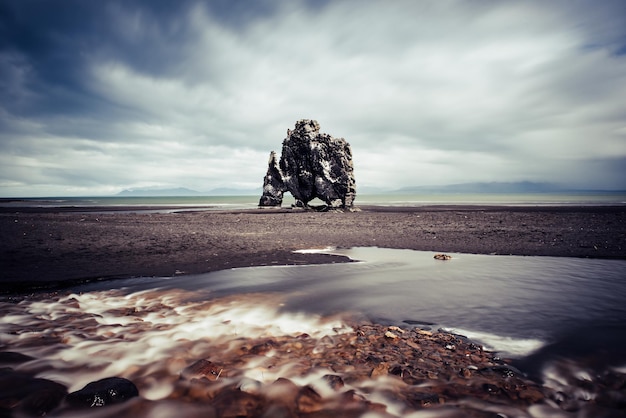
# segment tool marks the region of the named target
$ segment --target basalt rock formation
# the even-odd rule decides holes
[[[258,206],[281,206],[284,192],[289,191],[296,200],[296,206],[308,207],[309,202],[317,197],[332,208],[352,209],[356,193],[356,188],[353,167],[351,148],[347,141],[342,138],[335,138],[330,135],[320,132],[320,124],[314,120],[303,119],[296,122],[295,129],[287,131],[287,136],[282,143],[282,156],[277,164],[275,152],[270,153],[268,170],[264,180],[263,193]]]
[[[284,192],[286,190],[285,186],[276,156],[276,154],[273,150],[270,154],[268,165],[268,170],[264,178],[263,193],[258,206],[281,206]]]

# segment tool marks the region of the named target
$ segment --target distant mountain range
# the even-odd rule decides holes
[[[437,186],[419,186],[407,187],[396,190],[393,192],[406,193],[501,193],[549,193],[571,191],[567,190],[560,186],[550,183],[522,181],[523,182],[480,182],[456,184]]]
[[[480,193],[507,194],[550,193],[585,192],[614,192],[622,193],[625,191],[615,190],[587,190],[567,188],[551,183],[533,182],[524,181],[520,182],[482,182],[466,183],[436,186],[414,186],[395,189],[365,187],[357,187],[357,193],[366,194],[382,194],[445,193]],[[122,190],[117,196],[140,197],[159,196],[239,196],[256,195],[260,196],[262,192],[261,188],[253,189],[218,188],[203,192],[182,187],[176,188],[166,188],[147,187]]]
[[[422,186],[406,187],[392,191],[391,193],[482,193],[505,194],[551,193],[622,193],[626,192],[625,190],[578,189],[569,187],[564,187],[555,183],[522,181],[520,182],[482,182],[466,183],[437,186]]]
[[[149,187],[147,188],[143,188],[127,189],[123,190],[116,195],[119,196],[135,196],[139,197],[156,196],[198,196],[203,194],[199,192],[194,190],[181,187],[177,188],[153,188]]]
[[[147,187],[141,188],[126,189],[116,194],[116,196],[141,197],[161,197],[202,196],[231,196],[254,195],[259,195],[262,193],[261,189],[254,190],[250,190],[230,188],[218,188],[203,192],[198,191],[182,187],[176,188],[164,188]]]

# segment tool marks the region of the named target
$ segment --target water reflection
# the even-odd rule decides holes
[[[207,297],[203,292],[209,291],[213,297],[252,292],[280,292],[284,297],[284,309],[325,315],[350,311],[374,321],[392,324],[421,323],[456,329],[478,337],[493,348],[519,355],[538,345],[531,342],[551,341],[563,331],[590,324],[626,323],[626,281],[626,261],[545,257],[499,256],[452,254],[450,261],[435,260],[431,252],[374,248],[351,248],[325,251],[350,257],[359,263],[306,266],[264,267],[236,269],[201,275],[158,280],[150,279],[129,281],[125,283],[131,289],[158,287],[180,288],[197,292],[199,298]],[[511,340],[519,340],[520,347],[514,348]],[[497,346],[507,340],[507,347]]]
[[[432,252],[367,247],[324,251],[346,256],[359,262],[308,266],[257,267],[227,270],[200,275],[158,279],[153,278],[135,279],[119,283],[128,287],[128,291],[158,287],[195,291],[198,299],[244,293],[279,292],[283,297],[285,310],[325,315],[349,312],[377,322],[399,325],[420,323],[453,329],[478,339],[492,349],[504,351],[507,355],[522,356],[545,342],[552,342],[562,333],[579,327],[609,324],[626,324],[626,261],[551,257],[496,256],[465,254],[453,254],[449,261],[434,260]]]

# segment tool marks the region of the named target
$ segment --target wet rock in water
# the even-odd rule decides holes
[[[321,410],[324,406],[323,399],[321,395],[311,387],[307,385],[301,388],[296,398],[296,403],[298,411],[305,414],[316,412]]]
[[[57,407],[65,397],[67,393],[67,388],[63,385],[46,379],[36,378],[24,373],[14,371],[11,369],[2,369],[0,372],[0,416],[11,416],[11,411],[17,411],[20,415],[33,416],[44,416]]]
[[[257,394],[261,391],[262,385],[262,383],[256,380],[248,378],[243,378],[239,383],[237,387],[237,388],[243,392],[245,392],[253,394]]]
[[[282,196],[285,191],[290,192],[296,200],[296,206],[303,207],[309,207],[309,202],[316,198],[323,201],[331,208],[337,208],[352,209],[356,194],[356,185],[353,170],[352,154],[350,146],[344,138],[335,138],[328,134],[320,133],[320,125],[316,120],[303,119],[296,122],[294,131],[288,130],[287,135],[283,142],[281,158],[277,167],[275,153],[271,152],[267,174],[264,179],[263,194],[260,200],[260,206],[279,206],[282,202]]]
[[[385,335],[385,337],[392,340],[395,339],[396,339],[400,337],[391,331],[386,331],[384,335]]]
[[[0,352],[0,364],[8,365],[9,364],[18,364],[30,361],[36,359],[32,357],[21,353],[5,351],[6,352]]]
[[[385,362],[381,362],[373,368],[370,374],[370,377],[374,378],[387,375],[389,372],[389,365]]]
[[[338,390],[344,387],[345,384],[341,376],[328,374],[322,377],[323,381],[324,381],[334,390]]]
[[[248,351],[250,354],[259,355],[265,354],[276,347],[277,343],[273,340],[272,339],[268,339],[252,346]]]
[[[299,387],[289,379],[281,377],[267,387],[264,392],[265,396],[270,399],[284,404],[290,406],[295,406],[296,398],[298,395]]]
[[[437,393],[428,392],[424,392],[421,390],[415,390],[408,395],[406,399],[409,405],[415,408],[419,408],[428,407],[442,403]]]
[[[126,379],[118,377],[110,377],[94,382],[89,383],[82,389],[68,395],[66,399],[69,404],[74,407],[85,407],[89,408],[106,406],[121,403],[139,395],[137,387],[130,381]]]
[[[214,406],[217,412],[217,416],[224,418],[249,417],[255,417],[260,416],[262,412],[265,408],[265,404],[262,398],[256,395],[245,392],[235,389],[227,389],[220,392],[212,401],[212,406]]]
[[[211,381],[216,381],[223,373],[223,367],[220,366],[205,359],[201,359],[192,364],[186,368],[181,372],[181,377],[188,380],[205,378]]]

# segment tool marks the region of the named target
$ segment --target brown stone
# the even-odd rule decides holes
[[[316,392],[313,388],[307,385],[301,388],[296,398],[296,402],[297,408],[300,413],[310,413],[318,411],[323,408],[323,400],[320,394]]]
[[[255,395],[234,389],[225,389],[218,394],[212,402],[212,405],[216,408],[219,417],[226,418],[255,417],[259,416],[262,412],[265,406],[263,399]]]
[[[271,384],[266,387],[263,392],[266,397],[271,400],[294,408],[296,404],[296,397],[298,396],[300,389],[297,385],[287,378],[279,378]]]
[[[389,371],[389,366],[387,363],[383,362],[375,366],[372,370],[370,374],[370,377],[375,378],[381,376],[387,375]]]
[[[205,359],[200,359],[192,364],[186,368],[181,372],[181,377],[188,380],[205,378],[211,381],[215,381],[219,379],[222,375],[224,371],[224,368],[212,362]]]
[[[537,403],[545,399],[544,395],[540,388],[536,387],[528,387],[519,391],[519,398],[531,404]]]
[[[340,376],[327,374],[329,375],[324,375],[322,379],[329,385],[332,389],[337,390],[341,389],[345,385],[343,380]]]

